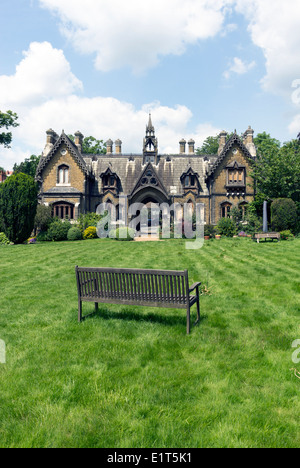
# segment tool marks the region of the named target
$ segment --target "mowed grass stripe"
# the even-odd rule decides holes
[[[292,341],[300,337],[299,324],[299,293],[295,289],[300,274],[296,260],[299,256],[299,240],[278,245],[255,245],[245,239],[229,240],[223,239],[206,244],[199,252],[185,250],[185,241],[172,240],[158,243],[121,243],[109,240],[10,247],[1,249],[3,267],[0,271],[0,279],[4,292],[1,300],[0,319],[0,338],[7,342],[7,364],[0,367],[1,390],[0,397],[0,445],[4,447],[218,447],[299,447],[298,417],[299,411],[299,383],[291,372]],[[189,338],[185,334],[185,312],[180,310],[125,307],[113,305],[100,306],[100,314],[77,325],[77,297],[74,269],[76,264],[87,266],[103,266],[137,268],[189,269],[191,283],[198,280],[206,284],[208,278],[212,295],[201,296],[202,321]],[[285,285],[287,276],[292,280]],[[87,313],[93,306],[87,305]]]

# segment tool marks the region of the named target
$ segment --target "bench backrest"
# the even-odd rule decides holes
[[[76,267],[76,271],[78,290],[79,295],[82,300],[102,299],[103,301],[112,299],[117,302],[157,303],[168,304],[187,305],[189,298],[188,271],[144,270],[132,269],[92,268],[86,268]]]

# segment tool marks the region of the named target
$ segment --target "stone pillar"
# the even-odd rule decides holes
[[[186,150],[186,141],[187,140],[183,139],[179,142],[180,146],[180,154],[185,154]]]

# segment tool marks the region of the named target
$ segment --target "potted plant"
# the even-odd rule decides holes
[[[207,240],[208,240],[214,237],[215,233],[215,229],[213,225],[206,224],[204,227],[204,239]]]

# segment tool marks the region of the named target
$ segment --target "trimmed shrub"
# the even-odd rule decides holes
[[[272,229],[279,232],[287,230],[295,231],[297,224],[297,207],[295,203],[292,199],[284,198],[281,198],[274,200],[271,206],[271,219]]]
[[[208,237],[212,238],[214,237],[216,233],[215,226],[211,225],[204,225],[204,236],[210,236]]]
[[[78,227],[81,231],[83,234],[87,228],[92,227],[90,226],[96,227],[100,220],[101,220],[102,216],[95,213],[88,213],[84,214],[81,214],[78,219]]]
[[[9,239],[8,239],[4,233],[0,232],[0,245],[9,245],[10,243]]]
[[[97,231],[96,227],[92,226],[91,226],[86,229],[85,230],[83,234],[83,238],[86,240],[91,239],[95,239],[99,237],[97,235]]]
[[[233,237],[237,232],[237,228],[235,223],[232,219],[228,218],[223,218],[221,219],[220,219],[217,226],[217,230],[218,234],[219,234],[226,237]]]
[[[23,244],[30,236],[33,229],[37,206],[37,200],[38,188],[33,178],[22,173],[18,173],[9,177],[4,183],[0,184],[0,217],[3,231],[10,241],[16,244]]]
[[[281,240],[285,240],[289,241],[294,240],[294,236],[290,230],[286,230],[281,232],[280,231],[280,236]]]
[[[51,240],[48,235],[48,232],[47,231],[44,231],[40,232],[37,236],[37,241],[40,242],[44,242],[49,241]]]
[[[63,221],[57,218],[51,224],[47,233],[48,240],[53,241],[63,241],[67,240],[68,232],[70,230],[71,226],[70,222],[67,221]]]
[[[75,227],[70,228],[67,235],[67,239],[70,241],[75,241],[82,240],[82,235],[81,230]]]
[[[125,227],[121,227],[116,230],[116,239],[120,241],[132,241],[134,238],[135,233],[134,229],[129,228]]]

